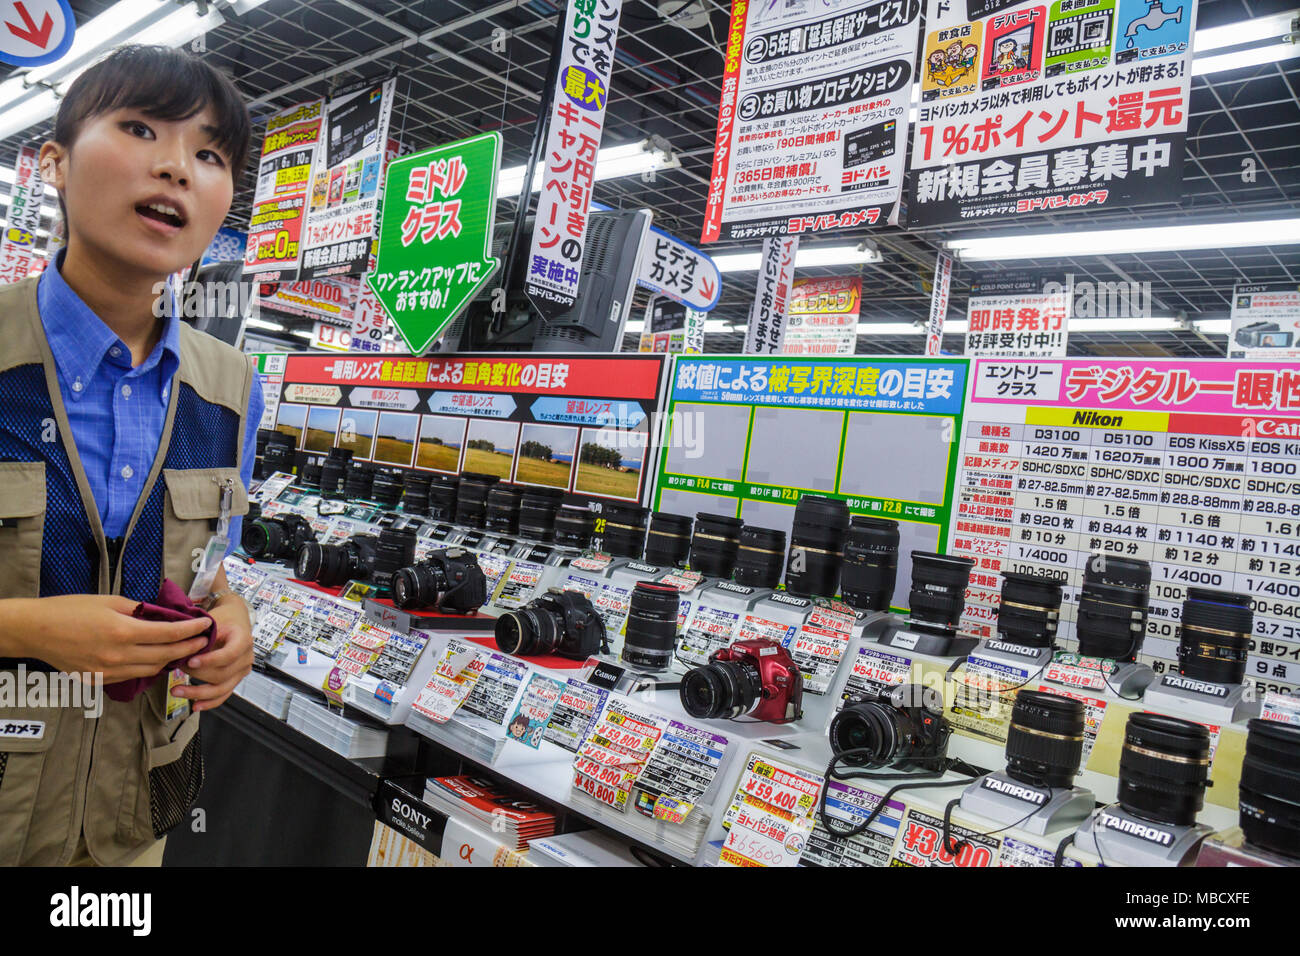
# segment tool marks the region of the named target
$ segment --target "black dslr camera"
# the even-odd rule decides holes
[[[506,653],[522,656],[554,654],[582,661],[606,648],[606,632],[604,622],[587,597],[579,592],[552,588],[524,607],[501,615],[496,622],[495,639],[499,648]]]
[[[477,611],[487,600],[487,585],[485,576],[473,553],[459,547],[432,551],[422,561],[396,571],[393,581],[393,603],[402,610],[435,609],[443,613],[471,614]]]
[[[914,769],[938,772],[943,768],[951,727],[942,714],[942,702],[937,692],[915,684],[891,688],[888,692],[849,696],[842,710],[832,720],[829,730],[829,739],[833,752],[846,764],[872,769],[891,767],[902,770]]]
[[[315,541],[314,533],[309,523],[299,515],[289,513],[273,517],[261,516],[245,523],[241,532],[241,546],[246,555],[256,560],[277,561],[292,561],[305,543]]]

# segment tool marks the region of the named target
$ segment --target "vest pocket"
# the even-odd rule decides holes
[[[149,752],[148,779],[151,823],[155,837],[160,838],[183,822],[190,809],[196,801],[204,780],[204,767],[198,723],[199,715],[193,715],[183,722],[193,727],[179,727],[178,740]]]
[[[0,462],[0,598],[34,598],[40,596],[40,575],[46,501],[45,462]]]
[[[27,841],[47,753],[56,739],[63,710],[58,707],[0,708],[0,867],[18,864]]]
[[[163,476],[167,491],[168,506],[164,511],[164,576],[188,591],[196,575],[198,559],[214,531],[220,513],[221,485],[226,480],[232,481],[231,517],[245,515],[248,510],[248,495],[236,468],[219,467],[199,469],[164,469]]]

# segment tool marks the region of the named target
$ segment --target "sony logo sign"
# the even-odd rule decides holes
[[[391,804],[391,809],[394,814],[413,823],[423,829],[427,829],[431,819],[428,815],[411,806],[405,802],[395,797]]]
[[[1042,791],[990,776],[983,778],[982,787],[1035,805],[1042,805],[1046,802],[1047,794]]]

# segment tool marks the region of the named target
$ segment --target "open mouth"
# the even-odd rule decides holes
[[[135,207],[137,213],[143,217],[178,229],[185,225],[185,219],[175,207],[168,204],[154,202],[156,203],[140,204]]]

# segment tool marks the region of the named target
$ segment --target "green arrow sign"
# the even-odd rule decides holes
[[[388,169],[383,202],[376,268],[366,280],[412,353],[422,355],[487,284],[501,263],[490,255],[501,141],[500,133],[490,132],[392,161]]]

